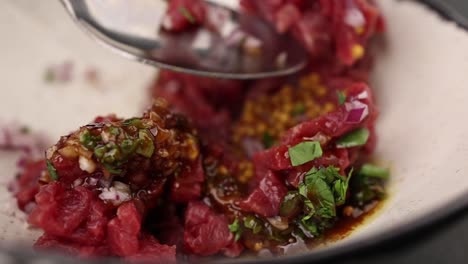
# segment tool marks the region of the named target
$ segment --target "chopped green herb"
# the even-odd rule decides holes
[[[308,220],[314,215],[325,218],[331,218],[336,216],[335,207],[335,199],[332,191],[329,184],[326,181],[327,177],[326,173],[326,169],[317,170],[314,168],[307,174],[306,174],[304,182],[300,184],[299,193],[306,199],[305,204],[307,207],[315,209],[311,216],[310,213],[303,218],[303,220]],[[311,201],[316,201],[315,203]]]
[[[292,217],[300,213],[302,207],[303,201],[302,203],[301,195],[296,191],[291,191],[289,192],[288,192],[283,201],[280,207],[280,215],[284,217]]]
[[[119,175],[123,173],[122,169],[119,169],[112,166],[108,164],[106,164],[104,163],[103,165],[108,172],[115,175]]]
[[[97,142],[101,140],[101,136],[96,136],[92,135],[90,131],[87,129],[86,129],[81,132],[79,137],[80,141],[81,144],[86,148],[90,150],[92,150],[96,147],[97,143]]]
[[[323,153],[319,142],[317,141],[306,141],[289,148],[289,151],[288,149],[290,159],[293,166],[298,166],[304,164],[313,160],[316,158],[321,157]]]
[[[346,199],[346,194],[351,176],[352,169],[347,178],[345,178],[339,173],[339,169],[332,166],[325,168],[313,168],[308,172],[306,174],[303,181],[299,185],[298,192],[303,198],[305,214],[303,216],[301,220],[304,225],[310,224],[313,219],[321,219],[320,222],[324,219],[333,219],[336,215],[336,206],[343,205]],[[311,228],[310,233],[315,229]]]
[[[385,168],[384,168],[370,164],[364,164],[361,168],[359,172],[362,175],[366,177],[370,177],[383,179],[386,180],[389,178],[389,173],[390,175],[389,169]]]
[[[366,144],[368,140],[370,132],[367,128],[360,128],[350,132],[342,137],[337,141],[337,147],[342,148],[347,148],[361,146]]]
[[[125,120],[123,123],[123,125],[128,126],[135,126],[135,127],[140,129],[145,128],[145,126],[142,121],[141,119],[137,118],[130,118],[132,119]]]
[[[107,150],[106,146],[99,146],[94,149],[94,153],[97,158],[100,159],[104,156],[107,151]]]
[[[195,18],[187,9],[188,8],[186,8],[182,6],[182,7],[179,8],[179,12],[192,24],[195,24],[196,23],[196,19]]]
[[[235,241],[238,241],[240,239],[241,233],[241,229],[238,218],[236,218],[233,223],[228,226],[230,232],[235,234]]]
[[[346,200],[346,196],[349,185],[349,182],[352,176],[353,170],[352,168],[346,179],[343,179],[341,176],[340,179],[336,180],[334,184],[334,192],[337,206],[342,205],[344,204]]]
[[[47,160],[46,159],[46,164],[48,172],[52,180],[57,181],[59,178],[58,174],[56,170],[51,161]]]
[[[274,144],[274,139],[269,132],[265,132],[263,135],[262,142],[263,140],[264,147],[268,149],[269,148],[271,148]]]
[[[109,130],[110,134],[117,136],[120,134],[120,129],[116,127],[110,127]]]
[[[102,158],[102,161],[105,163],[112,164],[116,162],[116,161],[120,161],[122,156],[121,155],[121,151],[115,146],[106,152]]]
[[[135,152],[138,146],[138,142],[130,139],[125,139],[121,142],[120,147],[121,149],[123,154],[125,155],[129,155]]]
[[[302,219],[301,222],[302,226],[313,235],[316,236],[320,235],[319,234],[318,228],[316,223],[307,219]]]
[[[346,95],[341,91],[337,91],[337,93],[338,101],[339,105],[343,105],[345,103],[346,99]]]
[[[299,103],[295,104],[293,109],[291,113],[294,116],[298,116],[304,114],[306,110],[305,105],[302,103]]]
[[[136,151],[139,154],[147,158],[149,158],[153,155],[155,148],[153,138],[153,136],[149,130],[145,129],[139,131],[139,136],[140,144]]]
[[[260,220],[259,220],[254,216],[248,215],[244,220],[244,226],[247,228],[252,230],[253,234],[255,234],[259,233],[262,229],[262,224]]]

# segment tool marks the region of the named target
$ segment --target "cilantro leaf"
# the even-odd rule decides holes
[[[241,230],[238,218],[236,218],[233,223],[228,226],[229,230],[231,233],[235,234],[235,241],[238,241],[240,238],[241,234]]]
[[[337,93],[338,101],[339,105],[343,105],[345,103],[346,99],[346,95],[341,91],[337,91]]]
[[[46,161],[46,166],[49,174],[52,180],[57,181],[59,178],[58,174],[56,170],[51,161],[47,160]]]
[[[306,141],[289,148],[288,151],[292,166],[298,166],[314,160],[314,159],[322,156],[323,152],[319,142],[317,141]]]
[[[337,147],[340,148],[347,148],[361,146],[366,144],[368,140],[370,132],[367,128],[359,128],[346,134],[340,138],[337,142]]]
[[[188,9],[182,6],[182,7],[179,8],[179,12],[192,24],[195,24],[196,23],[196,19],[195,18],[188,10]]]
[[[361,168],[359,172],[362,175],[366,177],[370,177],[383,179],[386,180],[389,178],[389,173],[390,175],[389,169],[385,168],[384,168],[370,164],[364,164]]]

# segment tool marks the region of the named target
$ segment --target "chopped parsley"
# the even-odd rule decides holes
[[[342,205],[344,204],[346,200],[346,196],[349,185],[349,182],[352,176],[353,170],[352,168],[345,180],[341,175],[339,179],[335,181],[334,186],[333,188],[336,200],[336,205]]]
[[[289,192],[288,192],[283,201],[280,207],[280,216],[287,217],[291,217],[296,215],[300,212],[300,208],[303,204],[301,196],[297,191],[291,191]]]
[[[288,151],[292,166],[298,166],[304,164],[322,156],[323,152],[319,142],[317,141],[306,141],[289,148]]]
[[[370,202],[376,200],[382,200],[385,196],[385,183],[389,176],[389,170],[384,168],[369,164],[364,164],[355,176],[352,182],[353,192],[351,197],[351,201],[353,205],[360,207],[364,206]]]
[[[314,236],[318,236],[326,228],[327,228],[336,216],[336,207],[345,203],[347,191],[352,171],[349,174],[347,178],[343,177],[339,172],[338,168],[331,166],[319,169],[313,168],[308,172],[307,172],[303,180],[299,185],[298,191],[302,198],[303,204],[303,211],[305,212],[300,219],[300,222],[304,228]]]
[[[338,101],[339,105],[343,105],[345,103],[346,99],[346,95],[341,91],[337,91],[337,93]]]
[[[229,229],[231,233],[235,234],[235,241],[238,241],[240,239],[241,233],[241,226],[240,226],[238,218],[236,218],[233,223],[228,226]]]
[[[188,8],[186,8],[182,6],[183,7],[179,7],[179,11],[191,24],[195,24],[196,23],[196,19],[195,18],[187,9]]]
[[[359,172],[362,175],[366,177],[379,178],[385,180],[387,180],[389,177],[389,173],[390,175],[389,169],[380,167],[372,164],[364,164]]]
[[[80,143],[86,148],[90,150],[92,150],[97,146],[98,142],[102,140],[101,136],[100,135],[98,136],[92,135],[90,131],[87,129],[86,129],[82,131],[79,136]]]
[[[366,144],[368,140],[370,132],[367,128],[359,128],[341,137],[337,142],[337,147],[340,148],[347,148],[361,146]]]
[[[46,160],[46,165],[48,172],[50,176],[53,181],[57,181],[59,178],[59,176],[55,168],[50,160]]]

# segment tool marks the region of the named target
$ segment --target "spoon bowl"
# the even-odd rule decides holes
[[[287,34],[279,35],[273,27],[261,19],[212,2],[207,2],[207,22],[203,26],[193,27],[186,31],[174,33],[165,29],[164,24],[168,2],[161,0],[136,0],[132,1],[122,0],[103,1],[99,0],[60,0],[77,24],[87,32],[100,43],[121,55],[127,58],[162,68],[199,75],[222,78],[239,79],[252,79],[278,76],[291,74],[303,68],[306,63],[306,51]]]

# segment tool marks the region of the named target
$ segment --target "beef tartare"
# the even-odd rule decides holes
[[[121,257],[131,261],[149,261],[153,263],[170,263],[182,259],[221,255],[236,257],[247,251],[262,255],[283,255],[303,251],[327,239],[334,231],[359,221],[384,199],[388,170],[369,163],[376,144],[375,124],[378,113],[368,81],[373,59],[372,52],[373,37],[384,30],[384,20],[373,0],[240,0],[245,11],[262,17],[273,24],[279,33],[291,33],[308,51],[310,64],[301,72],[287,77],[249,81],[220,80],[162,70],[150,88],[154,103],[139,117],[124,120],[113,115],[98,117],[92,122],[63,137],[46,151],[44,160],[30,160],[18,180],[16,195],[20,207],[28,213],[28,223],[45,231],[35,244],[37,249],[53,249],[84,257],[107,256]],[[209,11],[202,1],[186,0],[171,0],[164,24],[167,30],[177,32],[204,25],[209,16]]]

